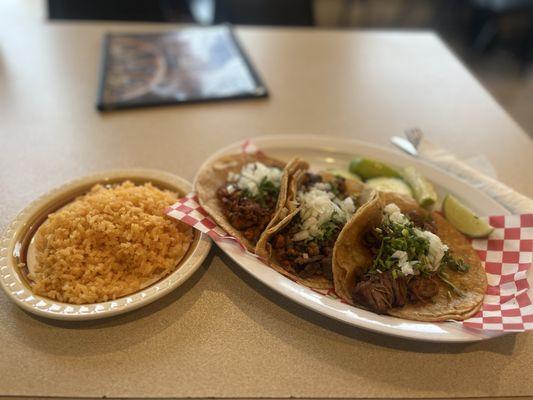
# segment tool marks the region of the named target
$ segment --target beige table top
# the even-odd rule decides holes
[[[104,115],[94,110],[102,33],[112,29],[121,31],[167,29],[171,26],[76,23],[5,24],[0,32],[0,230],[33,198],[66,181],[95,170],[124,167],[158,168],[192,179],[200,163],[215,150],[234,141],[263,134],[305,133],[352,137],[386,145],[390,136],[414,125],[422,127],[431,139],[465,157],[484,153],[497,168],[501,180],[531,196],[532,142],[434,35],[423,33],[364,33],[298,29],[238,29],[238,34],[272,93],[269,99],[118,112]],[[69,324],[42,320],[26,314],[0,293],[0,395],[9,396],[208,397],[477,397],[533,395],[533,334],[510,335],[483,343],[464,345],[444,345],[410,342],[361,331],[318,315],[284,299],[245,274],[217,249],[213,251],[199,272],[181,288],[156,303],[126,315],[99,322]]]

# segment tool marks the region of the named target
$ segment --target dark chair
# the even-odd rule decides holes
[[[524,68],[531,60],[533,49],[533,0],[469,0],[472,7],[471,29],[470,32],[471,46],[474,51],[479,54],[485,53],[498,43],[504,41],[503,34],[503,23],[504,19],[516,22],[520,21],[523,26],[519,33],[505,40],[512,48],[521,61]]]
[[[48,0],[48,18],[53,19],[113,20],[144,21],[184,22],[214,23],[227,22],[237,24],[272,25],[314,25],[312,0],[156,0]]]

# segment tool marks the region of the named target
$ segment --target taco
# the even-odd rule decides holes
[[[307,286],[314,288],[332,288],[332,271],[331,271],[333,248],[336,239],[343,227],[355,212],[358,195],[364,187],[361,182],[328,173],[313,173],[308,171],[309,165],[306,161],[294,160],[287,174],[288,182],[286,201],[279,209],[260,239],[256,247],[256,254],[264,259],[268,264],[279,272]]]
[[[333,272],[335,289],[338,295],[350,304],[382,314],[388,314],[406,319],[426,321],[463,320],[475,314],[481,306],[487,286],[486,274],[477,255],[466,238],[452,227],[440,214],[423,209],[411,198],[399,194],[374,192],[370,200],[361,207],[338,237],[333,253]]]
[[[284,162],[260,154],[239,154],[222,156],[206,166],[199,172],[196,183],[196,189],[200,204],[211,217],[229,234],[237,238],[248,250],[253,252],[260,236],[271,220],[278,204],[278,197],[286,197],[287,178],[283,178]]]

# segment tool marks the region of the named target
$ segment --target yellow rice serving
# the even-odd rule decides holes
[[[91,191],[49,216],[35,234],[35,266],[28,275],[35,293],[64,302],[78,304],[101,302],[118,298],[138,291],[174,271],[190,245],[193,236],[191,228],[164,215],[165,208],[174,203],[177,197],[174,193],[160,190],[149,183],[139,186],[127,181],[111,188],[95,185]]]

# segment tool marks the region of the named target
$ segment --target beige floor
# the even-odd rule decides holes
[[[465,62],[472,72],[495,98],[532,138],[533,136],[533,66],[527,72],[521,72],[517,61],[509,53],[498,51],[474,62]],[[395,26],[424,26],[431,17],[431,3],[427,0],[400,0],[392,2],[388,0],[374,0],[370,2],[366,2],[364,7],[352,7],[348,15],[342,15],[342,5],[345,0],[315,0],[315,14],[318,26],[325,27],[338,27],[339,23],[347,25],[349,29],[356,28],[388,25]],[[45,20],[45,0],[0,0],[0,13],[4,19],[8,17],[23,22],[31,20]],[[461,59],[465,52],[464,48],[458,43],[448,43]],[[413,2],[417,5],[411,9],[408,17],[402,14],[403,7],[409,1]]]

